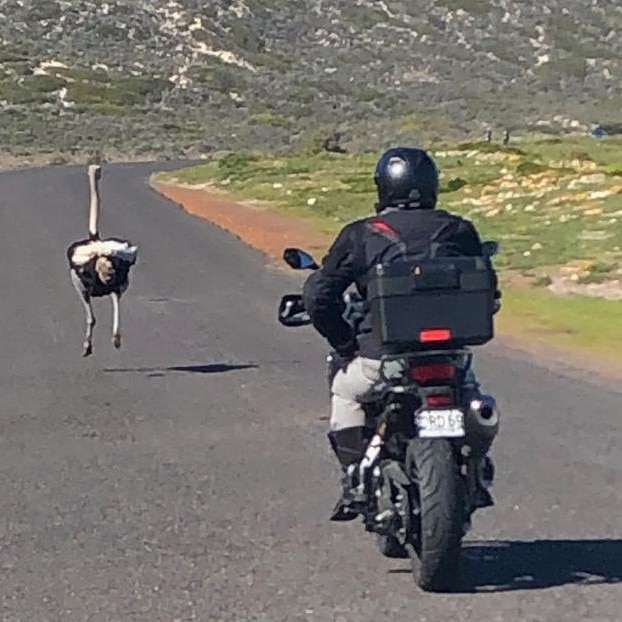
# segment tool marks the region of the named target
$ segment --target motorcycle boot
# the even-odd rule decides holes
[[[354,519],[362,512],[364,500],[359,498],[355,491],[358,481],[358,471],[357,467],[364,455],[367,444],[363,433],[364,427],[352,427],[328,433],[328,437],[332,448],[341,466],[343,474],[341,482],[342,486],[342,493],[334,507],[330,517],[330,521],[350,521]]]

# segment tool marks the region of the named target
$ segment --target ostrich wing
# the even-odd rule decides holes
[[[137,246],[132,246],[122,249],[114,249],[109,255],[117,257],[131,264],[135,263],[137,256]]]
[[[74,265],[83,265],[89,262],[93,258],[98,256],[117,257],[132,264],[136,261],[137,251],[137,246],[132,246],[129,242],[114,240],[94,240],[77,245],[73,250],[71,260]]]

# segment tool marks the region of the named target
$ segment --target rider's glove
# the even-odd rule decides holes
[[[501,308],[501,303],[500,299],[502,298],[502,293],[498,288],[495,292],[494,298],[493,315],[497,313]]]
[[[348,363],[352,361],[355,357],[358,350],[358,344],[356,339],[352,337],[352,339],[345,343],[334,348],[336,352],[343,361],[343,366],[347,367]]]

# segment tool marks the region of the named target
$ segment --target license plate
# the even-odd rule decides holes
[[[418,430],[418,436],[421,438],[459,438],[465,436],[464,421],[464,413],[458,409],[448,409],[446,410],[423,410],[416,413],[415,420]]]

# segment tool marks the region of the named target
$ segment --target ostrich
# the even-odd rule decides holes
[[[86,313],[86,332],[83,350],[83,357],[92,355],[92,335],[96,321],[91,303],[92,298],[110,296],[113,304],[113,328],[112,339],[114,347],[118,349],[121,345],[119,305],[122,294],[126,291],[129,285],[129,273],[136,260],[138,247],[132,245],[129,241],[117,238],[99,239],[98,221],[100,200],[98,183],[101,178],[101,167],[97,165],[89,165],[88,170],[90,193],[89,238],[75,242],[68,247],[66,253],[70,268],[71,280],[83,303]]]

